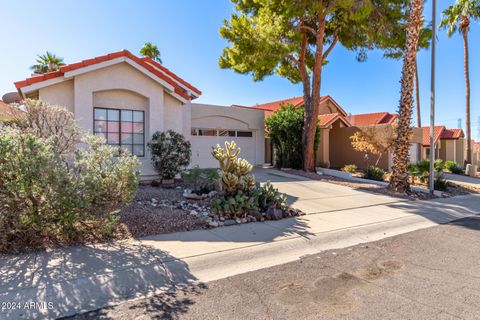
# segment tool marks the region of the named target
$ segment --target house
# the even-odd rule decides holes
[[[444,126],[434,126],[434,133],[435,158],[444,160],[445,161],[453,161],[463,166],[465,158],[465,146],[464,133],[462,129],[448,129]],[[429,159],[430,155],[430,127],[422,127],[422,140],[421,159]]]
[[[141,177],[146,179],[156,175],[150,160],[147,144],[155,131],[173,130],[183,134],[192,143],[192,157],[191,166],[210,167],[217,167],[218,163],[210,154],[212,145],[235,139],[242,150],[242,156],[254,164],[264,164],[264,115],[262,111],[191,103],[203,93],[194,86],[160,64],[149,58],[139,58],[128,51],[125,50],[63,66],[57,71],[31,77],[14,83],[22,98],[40,99],[49,103],[65,107],[72,112],[80,126],[89,132],[106,137],[108,144],[124,147],[141,160]]]
[[[341,147],[336,140],[338,135],[337,132],[342,128],[352,126],[347,119],[347,113],[332,97],[327,95],[320,98],[319,118],[320,132],[320,140],[317,152],[317,165],[324,166],[331,166],[331,157],[337,154],[336,149]],[[290,104],[296,107],[300,107],[303,106],[304,97],[292,97],[294,98],[285,99],[256,105],[248,107],[243,107],[248,109],[263,110],[266,118],[279,110],[281,106]],[[270,143],[267,139],[265,148],[266,152],[265,159],[268,162],[272,162],[272,152]]]
[[[476,166],[480,171],[480,141],[476,141],[472,140],[472,164]]]
[[[386,112],[378,112],[376,113],[370,113],[350,115],[347,118],[352,125],[357,127],[377,125],[388,124],[393,124],[398,117],[398,114],[393,114]]]

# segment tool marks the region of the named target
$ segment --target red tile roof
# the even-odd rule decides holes
[[[365,126],[381,124],[388,124],[393,122],[398,116],[397,114],[391,114],[387,112],[380,112],[376,113],[371,113],[351,115],[349,119],[353,126]]]
[[[161,68],[145,59],[139,58],[131,53],[127,50],[116,52],[75,63],[63,66],[57,71],[46,73],[42,75],[30,77],[22,81],[15,82],[16,89],[19,89],[30,85],[36,83],[55,78],[63,76],[65,72],[76,70],[85,67],[112,60],[121,57],[126,57],[132,60],[155,75],[168,83],[174,87],[175,92],[187,100],[191,99],[180,85],[181,84],[187,87],[196,93],[201,95],[200,91],[161,65]]]
[[[430,127],[422,127],[422,145],[425,146],[429,146],[430,144]],[[445,126],[435,126],[434,129],[434,143],[437,143],[439,139],[442,134],[446,129]]]
[[[318,120],[319,118],[319,123],[321,128],[327,127],[333,124],[335,121],[340,120],[347,126],[350,127],[351,125],[341,114],[337,113],[333,113],[329,114],[325,114],[319,115]]]
[[[258,109],[266,111],[275,112],[279,109],[282,104],[286,105],[291,104],[295,107],[303,106],[304,98],[302,97],[294,97],[292,98],[284,99],[266,103],[262,104],[259,104],[249,107],[252,108]],[[342,115],[346,116],[347,114],[343,108],[330,96],[327,95],[320,98],[320,103],[325,102],[323,101],[329,100],[333,102]]]
[[[464,133],[462,129],[447,129],[443,131],[440,137],[442,139],[458,139],[464,137]]]

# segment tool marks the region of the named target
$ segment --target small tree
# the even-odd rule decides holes
[[[152,137],[152,141],[147,144],[151,152],[151,158],[154,167],[159,175],[161,180],[165,180],[172,179],[184,169],[187,167],[190,162],[191,156],[191,145],[189,141],[186,141],[183,135],[172,130],[169,130],[165,132],[155,132]]]
[[[266,131],[271,140],[276,152],[275,165],[280,168],[283,167],[287,167],[301,169],[303,165],[302,139],[302,135],[304,124],[304,109],[289,104],[287,105],[282,105],[280,109],[274,114],[266,119]],[[315,133],[315,141],[314,146],[315,156],[317,151],[320,135],[320,129],[317,123],[317,129]]]
[[[365,154],[366,168],[369,168],[369,154],[377,155],[377,159],[375,162],[375,166],[377,166],[383,154],[384,154],[392,148],[396,139],[395,126],[389,125],[379,125],[375,126],[371,126],[362,128],[350,137],[353,148],[357,151]]]
[[[11,123],[16,127],[22,131],[31,133],[36,136],[42,138],[52,138],[56,149],[59,154],[73,151],[80,138],[81,131],[74,118],[73,114],[64,107],[51,105],[41,100],[27,99],[23,103],[26,112],[16,112],[13,116]]]

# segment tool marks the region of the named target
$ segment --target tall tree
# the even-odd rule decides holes
[[[466,124],[467,156],[466,158],[468,163],[471,163],[472,159],[471,123],[470,120],[470,90],[469,67],[469,61],[468,34],[470,27],[470,20],[476,20],[480,18],[480,6],[478,0],[457,0],[457,2],[443,11],[443,18],[440,24],[440,28],[446,29],[449,37],[450,37],[459,30],[463,38],[464,48],[464,68],[466,91]]]
[[[408,16],[406,12],[409,0],[237,0],[233,0],[236,11],[220,30],[221,36],[229,41],[231,46],[224,49],[218,64],[223,68],[230,68],[242,74],[251,73],[255,82],[275,73],[295,83],[302,83],[304,103],[304,127],[302,135],[304,170],[315,171],[314,140],[316,125],[318,120],[322,69],[335,46],[339,43],[349,50],[356,51],[358,60],[366,60],[366,50],[378,47],[388,47],[388,39],[399,33],[399,29]]]
[[[36,64],[31,66],[30,69],[34,71],[35,73],[42,74],[59,70],[60,67],[65,65],[63,58],[58,57],[54,54],[47,51],[46,52],[46,53],[42,55],[37,55]]]
[[[162,62],[160,52],[157,46],[152,44],[151,42],[148,42],[144,44],[140,51],[141,56],[148,57],[162,64]]]
[[[406,32],[406,40],[405,51],[403,57],[403,63],[401,85],[401,92],[398,123],[396,132],[397,138],[394,147],[393,169],[390,181],[390,188],[397,192],[405,193],[410,191],[410,186],[408,176],[409,151],[411,132],[411,121],[413,105],[413,83],[415,76],[415,70],[416,58],[420,33],[423,23],[422,11],[423,9],[423,0],[412,0],[408,25]]]

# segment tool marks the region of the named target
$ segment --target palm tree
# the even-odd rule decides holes
[[[471,163],[472,157],[471,128],[470,117],[470,89],[469,68],[468,35],[471,19],[480,19],[480,6],[477,0],[457,0],[457,2],[443,11],[443,20],[441,21],[440,28],[447,29],[447,33],[449,37],[458,31],[461,33],[464,43],[464,69],[466,89],[466,129],[467,151],[467,155],[466,159],[468,163]]]
[[[409,151],[411,131],[411,120],[413,105],[413,84],[415,76],[416,63],[416,58],[420,33],[423,23],[422,13],[423,5],[423,0],[412,0],[409,20],[406,32],[406,43],[403,57],[403,61],[401,85],[401,92],[398,123],[396,130],[397,138],[394,147],[393,169],[390,179],[390,188],[395,191],[403,193],[410,192],[410,186],[408,176]]]
[[[147,41],[140,51],[140,54],[145,57],[148,57],[162,64],[161,55],[160,57],[160,52],[157,46]]]
[[[45,54],[41,55],[37,55],[36,64],[30,67],[30,69],[34,71],[34,73],[42,74],[45,73],[59,70],[60,67],[65,65],[63,58],[58,57],[54,54],[51,53],[47,51]]]

